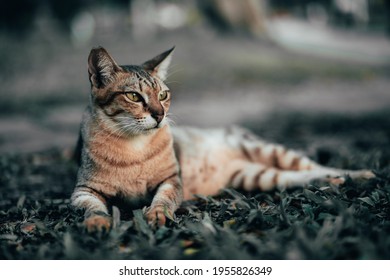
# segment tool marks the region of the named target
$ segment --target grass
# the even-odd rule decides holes
[[[298,188],[285,191],[259,192],[246,193],[228,188],[216,197],[198,197],[192,201],[185,202],[177,212],[175,221],[170,221],[166,226],[154,231],[146,223],[140,210],[135,211],[127,218],[121,218],[118,212],[114,211],[115,228],[107,235],[87,234],[82,226],[82,213],[69,208],[69,199],[75,180],[77,168],[68,151],[54,149],[32,154],[0,155],[0,259],[7,259],[390,259],[390,113],[382,112],[352,116],[293,113],[289,114],[278,113],[270,117],[273,121],[264,120],[261,124],[248,122],[244,124],[266,138],[304,151],[321,163],[342,168],[372,168],[377,174],[377,178],[368,181],[354,182],[349,180],[339,188],[315,182],[306,189]]]

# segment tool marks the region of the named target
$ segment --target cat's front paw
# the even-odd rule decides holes
[[[344,184],[346,182],[346,178],[343,176],[337,176],[335,177],[329,177],[325,179],[325,181],[332,185],[336,186],[340,186]]]
[[[109,232],[111,228],[112,222],[111,218],[108,216],[96,215],[92,215],[84,220],[84,224],[86,229],[88,233],[95,233],[93,232],[102,233],[107,233]]]
[[[153,227],[159,227],[165,225],[167,218],[172,219],[173,215],[166,207],[162,206],[158,206],[154,207],[151,207],[146,210],[145,216],[147,220],[149,225]]]

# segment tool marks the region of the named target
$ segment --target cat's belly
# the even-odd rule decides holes
[[[231,177],[235,170],[233,165],[228,163],[233,159],[231,157],[227,156],[223,150],[221,150],[207,154],[200,155],[196,158],[186,158],[182,160],[181,165],[183,185],[184,200],[193,198],[193,194],[210,195],[215,195],[223,188],[227,186]]]
[[[190,128],[176,128],[172,130],[174,138],[176,154],[180,164],[183,185],[184,199],[192,199],[194,194],[209,195],[215,195],[223,188],[227,186],[233,173],[237,170],[237,162],[245,158],[240,147],[239,135],[228,129],[213,129],[205,130]]]

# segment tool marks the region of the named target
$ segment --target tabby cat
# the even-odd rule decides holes
[[[364,170],[356,171],[340,170],[322,166],[299,154],[280,145],[265,142],[247,130],[237,127],[225,129],[210,129],[182,128],[170,127],[167,115],[171,100],[171,92],[164,82],[171,59],[173,48],[159,55],[139,66],[119,66],[103,47],[99,47],[91,50],[88,60],[88,69],[91,86],[90,104],[84,114],[80,133],[82,142],[81,161],[76,185],[71,201],[73,206],[85,209],[85,225],[88,231],[110,230],[111,225],[110,210],[113,205],[119,205],[123,211],[128,212],[132,209],[143,208],[146,219],[153,226],[165,225],[166,218],[173,218],[174,212],[184,200],[192,199],[193,194],[214,195],[227,186],[249,190],[259,189],[266,191],[278,187],[303,186],[314,180],[329,180],[337,184],[342,184],[347,173],[351,178],[369,178],[375,176],[372,172]]]

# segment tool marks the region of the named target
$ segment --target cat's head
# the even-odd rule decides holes
[[[88,69],[92,90],[92,105],[97,113],[110,128],[113,133],[121,135],[134,135],[145,134],[156,129],[163,127],[167,122],[167,114],[170,104],[171,95],[168,87],[164,82],[171,59],[173,48],[151,59],[140,65],[119,66],[104,48],[100,47],[91,50],[88,60]]]

